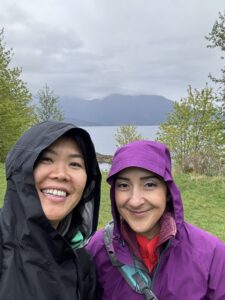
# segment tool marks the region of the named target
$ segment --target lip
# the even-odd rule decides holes
[[[142,216],[146,214],[150,211],[148,208],[147,210],[143,210],[139,211],[129,210],[129,212],[133,215],[138,216]]]

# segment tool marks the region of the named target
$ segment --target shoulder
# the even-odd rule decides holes
[[[130,288],[125,280],[121,274],[117,266],[113,265],[109,255],[105,244],[104,239],[105,227],[95,233],[87,245],[87,249],[93,257],[95,262],[96,267],[97,281],[97,285],[99,289],[101,296],[97,299],[120,299],[124,298],[125,300],[128,295],[133,294],[135,298],[133,299],[139,299],[137,294]],[[111,243],[112,251],[114,250],[113,246]]]
[[[100,251],[105,248],[104,241],[104,228],[99,230],[91,237],[91,238],[88,243],[86,247],[86,248],[90,254],[91,253],[93,256]]]
[[[102,268],[105,264],[109,264],[110,265],[111,263],[106,247],[104,243],[104,229],[100,229],[102,230],[97,231],[92,237],[86,247],[87,250],[94,259],[95,263],[97,268]]]
[[[186,229],[189,234],[189,241],[185,244],[190,244],[187,251],[191,252],[191,259],[193,264],[198,265],[198,269],[194,270],[202,270],[202,277],[206,276],[207,283],[208,289],[208,295],[210,299],[225,299],[225,291],[224,282],[222,282],[221,278],[225,278],[225,243],[215,236],[201,229],[189,224],[185,224]]]
[[[94,261],[96,265],[97,271],[101,271],[102,275],[104,272],[106,273],[110,270],[115,268],[112,264],[107,248],[105,244],[104,237],[105,228],[103,228],[95,233],[91,239],[86,247],[87,250],[91,255],[94,259]]]
[[[192,253],[193,257],[199,258],[201,262],[203,260],[210,262],[209,263],[214,260],[219,261],[217,260],[223,259],[221,260],[225,261],[225,243],[223,242],[217,237],[206,231],[191,224],[187,223],[184,224],[184,229],[180,238],[181,243],[185,249]]]
[[[185,228],[186,236],[188,236],[188,239],[191,244],[196,245],[201,245],[201,249],[203,245],[207,247],[209,250],[209,248],[213,249],[217,247],[225,249],[225,244],[220,239],[209,232],[206,231],[200,228],[188,223],[185,223]]]

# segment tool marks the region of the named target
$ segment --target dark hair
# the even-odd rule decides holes
[[[67,137],[72,139],[76,142],[82,153],[84,159],[85,167],[87,175],[87,183],[88,185],[93,176],[93,171],[95,168],[94,164],[95,160],[93,156],[93,153],[95,153],[94,147],[94,146],[88,134],[86,136],[86,132],[82,130],[79,129],[81,128],[76,128],[68,131],[60,137]],[[90,151],[93,150],[94,150],[94,151]]]

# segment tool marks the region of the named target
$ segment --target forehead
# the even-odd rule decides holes
[[[52,151],[50,150],[59,151],[64,151],[75,152],[81,154],[82,154],[81,150],[79,146],[75,140],[71,137],[63,136],[59,138],[54,142],[47,148],[43,151]]]
[[[128,177],[132,176],[143,177],[149,176],[154,177],[159,177],[158,175],[150,171],[143,168],[135,167],[129,167],[119,172],[116,176],[116,178],[119,177]]]

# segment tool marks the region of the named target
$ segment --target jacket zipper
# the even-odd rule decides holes
[[[157,274],[162,261],[162,259],[165,253],[170,246],[172,242],[172,240],[169,240],[169,241],[166,246],[161,253],[159,259],[158,263],[153,273],[152,279],[151,282],[151,290],[155,289],[154,288],[155,279]]]

